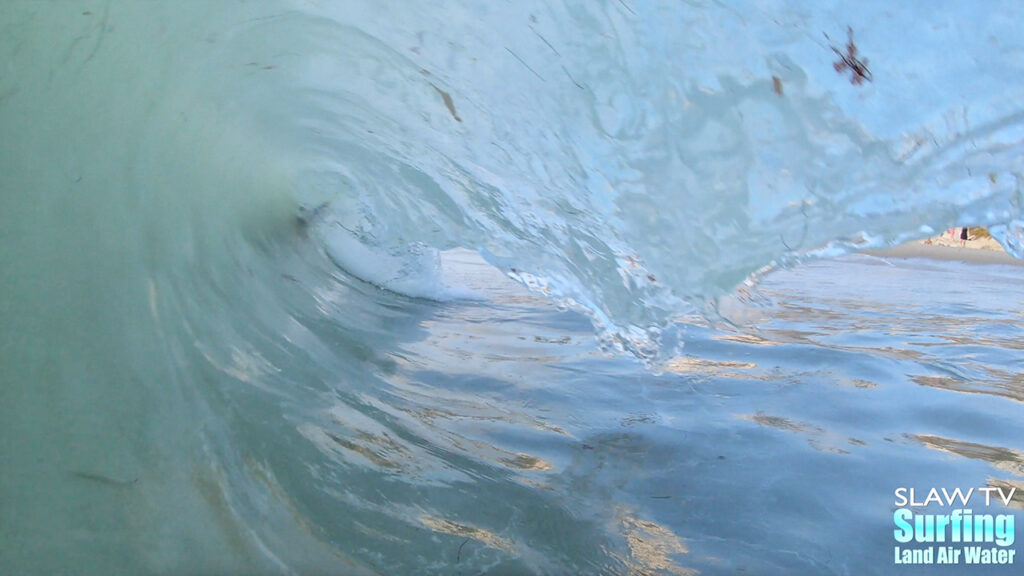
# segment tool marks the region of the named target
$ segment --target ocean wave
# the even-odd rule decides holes
[[[509,551],[514,545],[484,526],[483,502],[464,504],[477,523],[442,520],[443,505],[421,510],[417,495],[456,501],[449,487],[466,478],[487,478],[495,464],[519,487],[535,480],[523,471],[545,460],[486,445],[470,426],[457,433],[431,427],[437,413],[456,422],[495,418],[524,433],[568,437],[517,411],[502,412],[469,392],[413,403],[396,374],[412,366],[410,346],[452,302],[493,299],[510,308],[528,297],[501,283],[509,278],[563,306],[585,313],[604,348],[650,360],[670,358],[699,314],[714,316],[738,285],[771,268],[810,258],[922,238],[956,224],[985,225],[1010,253],[1024,257],[1020,179],[1024,100],[1020,5],[946,7],[941,13],[879,1],[862,3],[851,13],[844,2],[505,3],[111,2],[46,3],[14,1],[0,5],[0,130],[0,222],[4,383],[0,396],[0,445],[20,472],[0,471],[0,485],[28,499],[39,517],[38,533],[71,531],[85,520],[58,504],[108,490],[113,501],[99,522],[117,536],[82,561],[100,565],[107,551],[124,558],[129,573],[179,571],[183,554],[202,567],[297,570],[428,528]],[[543,362],[556,344],[569,361],[583,354],[577,340],[546,340],[531,342],[503,335],[507,345]],[[53,435],[81,439],[72,454],[59,454],[27,423],[36,415]],[[599,535],[608,517],[580,518],[566,512],[560,518],[577,535]],[[373,503],[382,473],[406,477],[385,507]],[[528,568],[547,567],[543,552],[527,547]],[[430,542],[418,541],[411,556],[431,557]],[[619,510],[622,525],[652,527]],[[450,256],[457,249],[480,255],[471,263]],[[167,533],[189,533],[188,543],[168,543]]]
[[[184,10],[104,4],[103,10],[58,10],[42,15],[23,4],[8,9],[12,23],[23,17],[30,26],[9,42],[8,57],[21,73],[9,75],[2,90],[10,118],[28,106],[57,106],[67,111],[53,126],[7,124],[13,140],[81,136],[80,146],[105,139],[104,158],[62,167],[73,180],[91,171],[108,177],[119,163],[136,167],[110,184],[131,201],[153,204],[159,219],[192,229],[181,242],[231,231],[218,216],[198,224],[191,214],[221,207],[248,227],[266,225],[267,214],[322,206],[314,235],[336,263],[362,279],[411,296],[450,298],[461,294],[441,279],[437,253],[457,247],[479,251],[490,264],[589,314],[604,342],[645,356],[663,351],[658,337],[677,317],[722,295],[760,269],[831,247],[849,251],[922,237],[956,223],[987,225],[1010,252],[1020,255],[1019,141],[1022,124],[1020,76],[1005,12],[965,13],[957,26],[928,25],[928,15],[871,3],[840,19],[834,6],[648,6],[609,2],[590,5],[432,6],[266,4],[237,11],[223,7]],[[45,15],[67,28],[67,40],[43,47],[30,23]],[[849,48],[871,68],[868,82],[839,69]],[[982,65],[984,82],[959,82],[959,71]],[[900,26],[910,18],[921,33],[906,43]],[[936,58],[943,46],[957,46],[957,58]],[[138,43],[140,36],[162,38],[164,43]]]
[[[315,151],[305,155],[303,169],[317,184],[316,201],[328,203],[320,229],[337,262],[360,277],[410,295],[430,296],[423,286],[441,285],[431,251],[468,247],[512,277],[589,313],[604,343],[647,357],[667,350],[677,339],[662,340],[673,319],[706,305],[764,267],[814,255],[876,247],[921,237],[959,222],[993,226],[998,239],[1019,255],[1020,195],[1016,179],[1021,121],[1017,65],[985,37],[1001,36],[1002,16],[965,15],[960,27],[927,27],[911,9],[883,13],[872,4],[839,22],[830,8],[639,6],[610,2],[585,7],[520,5],[481,9],[453,4],[421,10],[394,10],[399,16],[382,20],[376,10],[325,11],[316,15],[325,23],[304,50],[294,88],[315,109]],[[359,266],[358,248],[338,249],[351,238],[389,254],[411,254],[399,265],[421,270],[422,282],[405,273],[402,287]],[[935,60],[934,50],[950,44],[986,65],[984,87],[955,81],[964,59]],[[872,69],[870,82],[857,83],[833,66],[850,48],[855,45]],[[466,27],[454,38],[436,32],[476,19],[504,22],[500,28]],[[926,34],[906,44],[897,30],[909,18]],[[304,14],[268,26],[307,28]]]

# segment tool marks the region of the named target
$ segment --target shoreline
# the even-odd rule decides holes
[[[865,250],[858,253],[884,258],[897,258],[902,259],[917,258],[952,261],[959,261],[971,264],[996,264],[1020,266],[1024,266],[1024,259],[1017,259],[1001,249],[997,250],[971,247],[947,246],[939,244],[925,244],[921,242],[913,242],[882,250]]]

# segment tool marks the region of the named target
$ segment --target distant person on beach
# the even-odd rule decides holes
[[[968,228],[966,227],[962,227],[961,230],[960,238],[961,242],[961,247],[965,247],[968,239]]]
[[[952,227],[948,229],[948,230],[951,242],[955,240],[955,227]]]

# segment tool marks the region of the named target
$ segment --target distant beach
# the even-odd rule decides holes
[[[959,228],[957,228],[952,240],[947,233],[893,247],[885,250],[869,250],[864,253],[887,258],[923,258],[960,261],[979,264],[993,264],[1024,265],[1024,260],[1015,258],[1006,252],[1000,244],[980,228],[972,228],[970,236],[964,247],[960,247]]]

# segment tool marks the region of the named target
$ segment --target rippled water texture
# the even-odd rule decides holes
[[[1021,267],[854,257],[836,261],[815,259],[924,236],[955,224],[985,225],[1013,253],[1022,245],[1020,165],[1023,90],[1018,2],[930,6],[832,2],[514,2],[11,2],[0,9],[0,574],[690,574],[891,574],[894,487],[1021,486]]]

